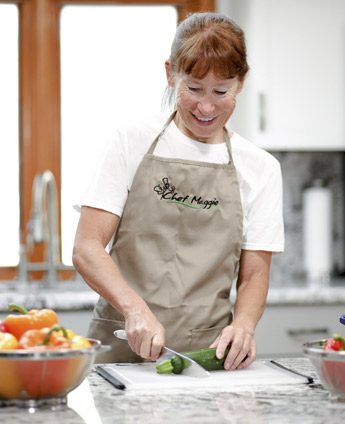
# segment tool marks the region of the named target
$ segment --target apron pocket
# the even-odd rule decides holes
[[[196,350],[201,349],[208,348],[213,341],[217,338],[225,326],[223,325],[221,326],[217,326],[209,328],[197,329],[192,329],[191,345],[190,350]]]
[[[125,329],[125,321],[118,321],[100,318],[93,318],[91,321],[87,337],[100,340],[103,344],[111,346],[111,350],[107,352],[98,354],[95,363],[114,363],[118,362],[122,363],[131,363],[142,362],[145,360],[134,353],[129,346],[127,341],[116,338],[113,334],[115,330]]]

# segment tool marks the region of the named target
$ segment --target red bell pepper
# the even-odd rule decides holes
[[[328,385],[330,389],[332,388],[345,394],[345,362],[338,361],[334,361],[327,359],[322,362],[321,367],[321,371],[326,384]],[[333,338],[328,339],[325,344],[324,350],[331,352],[345,351],[345,338],[337,334],[333,334]]]
[[[7,326],[6,323],[0,320],[0,332],[4,333],[8,333],[9,331]]]
[[[333,338],[331,338],[326,341],[324,349],[327,351],[336,351],[345,350],[345,339],[341,336],[339,334],[335,334],[334,333]]]
[[[31,397],[36,398],[48,397],[54,395],[62,395],[67,388],[68,384],[69,358],[59,358],[57,359],[48,359],[25,361],[19,361],[20,374],[23,386],[25,390]],[[70,348],[71,344],[68,339],[66,330],[58,324],[49,329],[35,330],[29,330],[23,334],[19,341],[19,348],[31,351],[50,351],[65,348]],[[64,337],[59,334],[60,330],[64,331]]]

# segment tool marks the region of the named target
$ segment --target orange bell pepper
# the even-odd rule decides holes
[[[48,328],[37,329],[27,330],[20,338],[18,347],[19,349],[40,350],[51,350],[65,348],[71,348],[71,343],[68,338],[68,335],[65,329],[59,325],[53,325],[50,329]],[[63,337],[60,334],[61,329],[63,333]]]
[[[40,398],[55,395],[61,395],[66,390],[68,383],[68,375],[70,364],[70,358],[61,358],[57,359],[49,359],[30,361],[19,361],[18,365],[20,370],[20,374],[24,389],[31,396],[35,398]],[[29,330],[23,334],[19,341],[19,348],[34,351],[48,351],[66,348],[70,348],[71,344],[67,337],[67,331],[59,325],[55,325],[49,329],[45,328],[40,330]],[[64,336],[59,335],[59,330],[63,330]]]
[[[27,330],[36,329],[41,329],[46,327],[50,328],[53,324],[58,324],[58,318],[56,314],[53,310],[49,309],[43,309],[39,310],[33,309],[29,311],[25,308],[19,305],[12,303],[9,306],[10,311],[17,310],[22,314],[18,315],[12,314],[8,315],[5,321],[9,332],[12,333],[18,340]]]

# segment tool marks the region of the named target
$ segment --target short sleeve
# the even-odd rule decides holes
[[[127,152],[128,148],[125,132],[116,131],[113,137],[106,144],[103,152],[99,155],[100,159],[95,167],[86,178],[87,182],[79,198],[73,207],[79,212],[83,205],[104,210],[112,213],[121,216],[128,196],[127,165]]]
[[[255,182],[255,190],[251,191],[252,198],[250,200],[244,219],[243,249],[252,250],[262,250],[280,253],[284,251],[284,234],[282,180],[281,170],[279,162],[270,155],[269,160],[265,165],[265,169],[261,168],[261,171],[257,168],[257,178]]]

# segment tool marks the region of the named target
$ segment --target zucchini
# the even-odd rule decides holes
[[[184,352],[181,352],[183,355],[188,357],[196,362],[203,367],[207,371],[219,370],[224,369],[224,362],[227,355],[230,349],[230,345],[226,350],[223,358],[219,360],[216,356],[216,348],[208,348]],[[170,373],[180,374],[188,365],[182,358],[174,354],[171,358],[164,361],[156,365],[156,369],[157,373],[162,374],[172,374]]]
[[[172,368],[172,372],[176,374],[180,374],[183,370],[185,368],[185,364],[184,363],[185,359],[180,357],[176,355],[174,355],[170,358],[170,362],[173,369]]]

